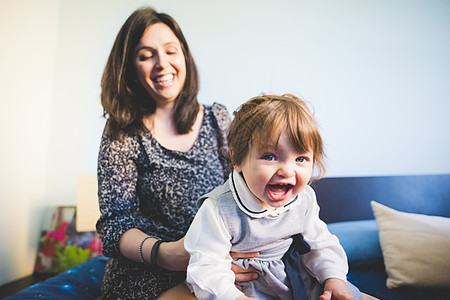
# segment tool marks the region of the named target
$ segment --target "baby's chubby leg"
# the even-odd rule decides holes
[[[171,300],[175,299],[182,300],[193,300],[197,299],[194,295],[184,283],[181,283],[166,291],[158,297],[158,300]]]

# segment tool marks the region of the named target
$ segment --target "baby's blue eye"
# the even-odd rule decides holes
[[[265,155],[264,154],[263,159],[269,161],[273,161],[275,158],[275,156],[270,154],[269,155]]]
[[[298,159],[297,157],[297,162],[303,163],[305,160],[305,158],[303,157],[299,157]]]

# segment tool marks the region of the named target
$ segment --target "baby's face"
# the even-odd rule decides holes
[[[309,151],[305,153],[299,153],[284,132],[282,132],[276,149],[268,149],[252,147],[243,163],[234,167],[238,172],[242,172],[249,189],[259,200],[266,207],[273,210],[286,204],[305,188],[311,178],[314,162],[313,157],[313,153]]]

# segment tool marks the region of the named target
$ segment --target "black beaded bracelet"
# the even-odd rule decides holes
[[[140,259],[142,263],[148,264],[144,259],[142,253],[142,247],[144,243],[147,239],[151,238],[150,236],[146,236],[141,242],[139,246],[139,253]]]
[[[164,242],[163,240],[157,240],[152,247],[150,259],[150,264],[157,267],[157,262],[156,258],[157,254],[160,244]]]

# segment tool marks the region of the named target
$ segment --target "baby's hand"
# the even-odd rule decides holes
[[[334,278],[330,278],[326,280],[325,279],[324,292],[320,297],[320,300],[357,300],[351,294],[347,287],[346,283],[343,281],[339,279]]]
[[[256,298],[251,298],[244,295],[242,295],[238,297],[234,300],[259,300]]]

